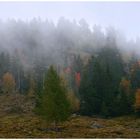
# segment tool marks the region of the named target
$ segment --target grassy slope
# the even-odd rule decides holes
[[[46,128],[45,123],[40,119],[36,116],[26,115],[9,115],[11,116],[6,116],[0,117],[0,138],[140,138],[140,120],[139,118],[129,117],[123,117],[111,119],[101,119],[97,118],[81,117],[72,118],[60,126],[58,126],[64,129],[60,132],[49,131],[49,132],[39,130],[38,128]],[[104,128],[94,129],[89,127],[92,122],[93,122],[95,121],[103,126],[104,126]]]

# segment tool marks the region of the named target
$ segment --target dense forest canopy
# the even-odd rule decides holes
[[[134,111],[139,112],[139,93],[140,83],[139,85],[140,77],[140,62],[139,60],[140,56],[139,49],[140,42],[138,38],[134,41],[125,39],[121,32],[117,31],[113,27],[109,27],[104,30],[100,25],[94,25],[92,29],[84,19],[77,22],[76,20],[70,21],[62,17],[61,17],[56,24],[48,20],[43,21],[39,18],[35,18],[29,21],[15,20],[13,19],[5,21],[0,21],[0,80],[1,78],[0,86],[1,94],[8,93],[12,93],[16,92],[24,95],[37,96],[36,103],[38,107],[43,93],[42,91],[45,85],[45,73],[52,64],[55,68],[57,73],[63,79],[68,92],[68,97],[71,103],[72,112],[78,112],[85,115],[92,115],[97,114],[105,116],[114,116],[134,113]]]
[[[74,53],[80,53],[80,51],[91,53],[98,50],[108,44],[116,45],[119,49],[127,51],[133,51],[138,52],[139,47],[139,38],[135,41],[131,40],[126,40],[124,35],[118,31],[111,27],[106,28],[104,32],[102,27],[98,25],[94,25],[92,29],[84,19],[82,19],[78,22],[74,21],[70,21],[62,17],[58,20],[57,24],[55,24],[51,21],[45,20],[47,21],[42,21],[41,19],[35,18],[27,22],[20,20],[16,20],[12,19],[7,21],[1,21],[0,24],[0,46],[1,51],[8,51],[11,55],[17,53],[22,53],[22,56],[23,55],[21,59],[25,59],[24,56],[26,56],[25,65],[28,65],[27,61],[28,62],[33,61],[34,57],[34,55],[37,57],[45,55],[49,55],[52,50],[53,52],[51,56],[52,58],[57,57],[61,60],[63,58],[59,58],[59,54],[61,57],[60,50],[62,54],[63,53],[68,50],[74,52],[72,51],[77,51]],[[31,58],[28,58],[29,53]],[[52,61],[56,61],[53,58]],[[58,64],[58,59],[57,62]]]

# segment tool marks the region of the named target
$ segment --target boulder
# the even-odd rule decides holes
[[[94,128],[98,129],[99,128],[103,128],[103,126],[95,121],[96,122],[93,122],[90,126],[90,128]]]

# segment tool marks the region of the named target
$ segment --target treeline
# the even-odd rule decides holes
[[[122,58],[122,56],[120,52],[116,46],[110,46],[108,45],[101,49],[98,53],[98,54],[92,56],[89,61],[87,65],[83,67],[82,78],[79,90],[80,100],[81,104],[80,109],[80,113],[84,114],[85,115],[99,115],[107,117],[119,116],[123,115],[134,114],[139,114],[140,112],[140,83],[140,63],[139,59],[135,56],[134,56],[126,63]]]
[[[53,118],[51,114],[58,114],[61,112],[62,116],[55,118],[58,122],[64,114],[64,119],[72,113],[76,113],[89,116],[96,115],[107,117],[112,117],[140,113],[140,65],[138,49],[138,42],[128,42],[124,39],[118,37],[118,33],[112,28],[107,29],[105,34],[99,26],[95,26],[93,31],[90,30],[88,25],[83,19],[78,23],[74,21],[70,22],[62,17],[55,26],[52,22],[47,21],[43,22],[35,19],[28,23],[21,21],[10,21],[6,23],[0,22],[0,47],[0,95],[18,93],[30,97],[35,98],[36,106],[36,112],[40,114],[50,114],[50,119]],[[44,106],[52,109],[48,110]],[[54,68],[50,67],[52,64]],[[55,111],[52,113],[51,110]]]
[[[140,110],[140,62],[138,58],[134,55],[127,63],[122,59],[122,55],[120,51],[116,46],[109,45],[102,48],[97,52],[90,56],[86,62],[81,55],[74,55],[69,61],[71,60],[71,66],[67,61],[67,65],[59,68],[55,65],[56,72],[63,80],[63,87],[65,87],[65,93],[67,97],[68,101],[71,105],[71,113],[79,113],[79,114],[92,116],[93,115],[98,115],[108,117],[112,117],[116,116],[127,115],[136,113],[139,114]],[[36,106],[38,107],[42,102],[40,99],[42,98],[44,90],[47,92],[48,89],[45,89],[45,79],[47,78],[45,73],[49,70],[50,66],[48,64],[48,69],[44,70],[42,74],[41,71],[28,71],[24,71],[24,69],[20,68],[20,64],[12,62],[8,56],[9,55],[1,52],[1,72],[0,70],[1,78],[1,94],[12,94],[17,93],[27,95],[31,97],[36,97]],[[54,79],[51,83],[47,82],[53,89],[57,89]],[[52,90],[52,95],[55,94]],[[58,97],[53,102],[57,101]],[[63,104],[63,100],[61,103]],[[17,60],[13,61],[16,62]]]

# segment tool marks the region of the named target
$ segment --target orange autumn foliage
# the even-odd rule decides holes
[[[120,85],[124,92],[128,95],[130,92],[130,81],[125,79],[124,77],[121,81]]]
[[[4,93],[10,93],[14,92],[15,88],[16,85],[15,80],[12,74],[8,72],[4,74],[2,80],[3,89]]]
[[[135,109],[136,111],[140,110],[140,89],[137,89],[135,99]]]
[[[77,87],[79,87],[80,86],[81,78],[80,72],[76,72],[75,75],[75,79]]]

